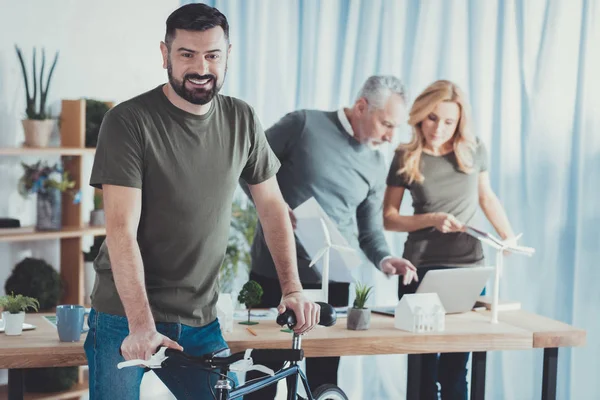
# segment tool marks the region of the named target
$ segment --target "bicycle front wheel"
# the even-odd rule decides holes
[[[331,384],[325,384],[320,386],[312,393],[314,400],[348,400],[348,398],[342,390],[338,386]]]

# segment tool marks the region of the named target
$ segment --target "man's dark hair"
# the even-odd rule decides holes
[[[219,26],[223,29],[226,40],[229,40],[229,26],[226,17],[217,9],[201,3],[193,3],[182,6],[173,12],[168,18],[166,22],[166,28],[165,43],[170,50],[171,44],[175,37],[177,29],[193,31],[204,31]]]

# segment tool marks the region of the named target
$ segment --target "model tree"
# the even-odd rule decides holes
[[[248,321],[239,322],[240,324],[251,325],[259,324],[256,322],[250,320],[252,307],[260,304],[263,293],[263,289],[256,281],[250,280],[243,286],[238,296],[238,302],[245,304],[248,311]]]

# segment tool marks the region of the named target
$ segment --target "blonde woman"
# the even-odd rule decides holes
[[[471,266],[482,264],[484,257],[481,242],[464,232],[464,226],[473,222],[479,206],[502,239],[509,240],[515,236],[501,204],[492,190],[489,180],[486,149],[471,131],[469,106],[461,90],[452,82],[441,80],[430,85],[415,100],[409,115],[409,124],[414,128],[411,142],[399,146],[389,170],[384,201],[384,220],[387,231],[409,232],[403,256],[417,267],[418,280],[408,285],[399,284],[398,294],[400,298],[405,294],[414,293],[427,271],[434,269]],[[466,376],[469,353],[447,353],[439,356],[435,354],[425,355],[422,360],[420,399],[438,399],[438,383],[440,383],[442,400],[468,398]],[[406,189],[413,198],[414,215],[400,215],[400,207]]]

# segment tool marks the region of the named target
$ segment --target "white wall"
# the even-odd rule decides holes
[[[49,102],[54,113],[60,112],[60,100],[88,97],[109,101],[120,102],[154,87],[167,79],[162,66],[159,44],[164,35],[166,17],[179,5],[179,0],[163,0],[156,2],[129,0],[80,1],[76,0],[30,0],[24,1],[0,0],[0,147],[18,146],[24,139],[20,120],[24,117],[25,96],[23,79],[14,46],[19,45],[25,53],[26,63],[30,67],[33,45],[38,47],[38,71],[40,64],[40,48],[45,47],[48,66],[56,50],[61,51],[49,92]],[[33,224],[35,220],[35,199],[23,200],[17,192],[16,185],[22,171],[20,161],[35,162],[38,157],[14,157],[0,156],[0,217],[20,217],[22,224]],[[25,256],[42,257],[59,269],[59,241],[40,241],[42,242],[0,243],[0,294],[4,294],[4,283],[14,265]],[[85,194],[84,217],[92,207],[92,191],[84,181],[87,190]],[[92,160],[88,157],[85,163],[87,180]],[[0,381],[7,379],[4,372],[0,377]],[[47,157],[50,162],[58,157]]]

